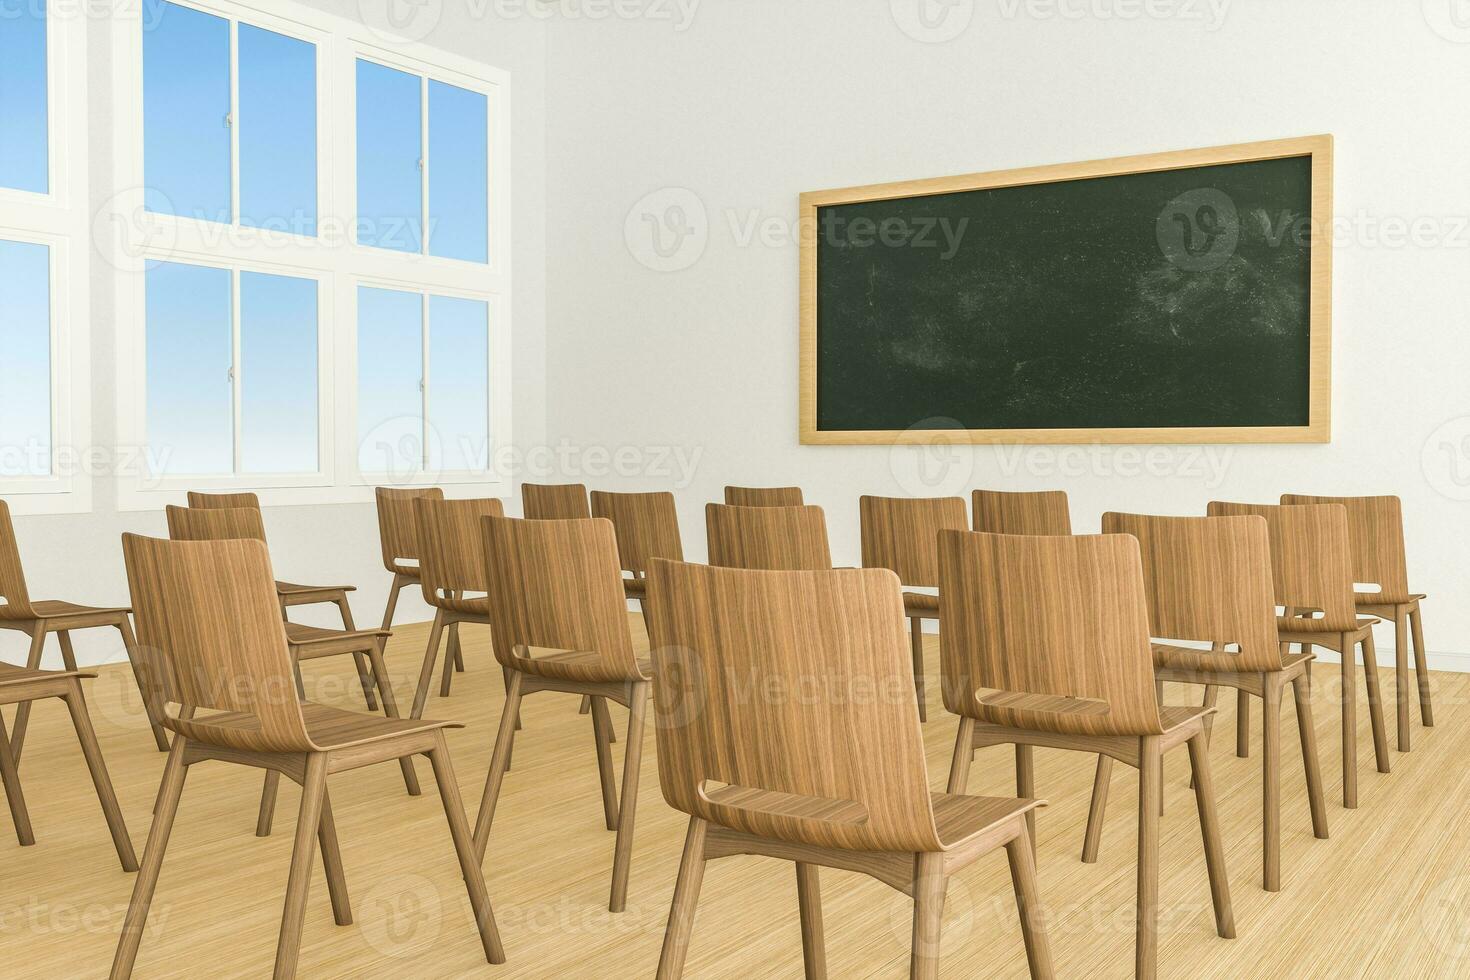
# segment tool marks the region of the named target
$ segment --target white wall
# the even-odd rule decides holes
[[[1470,567],[1462,556],[1470,515],[1470,409],[1466,344],[1470,129],[1462,124],[1470,60],[1470,31],[1452,31],[1448,0],[1345,4],[1324,0],[1189,0],[1062,0],[1062,5],[1024,0],[951,0],[958,16],[974,13],[966,30],[948,43],[925,43],[904,33],[898,18],[930,0],[703,0],[685,30],[653,16],[565,17],[551,24],[548,46],[547,406],[549,436],[588,447],[675,446],[703,455],[679,502],[688,554],[704,555],[702,508],[727,483],[800,483],[827,511],[837,560],[858,561],[857,496],[992,488],[1066,488],[1078,531],[1093,531],[1107,508],[1190,515],[1215,498],[1271,502],[1282,491],[1400,494],[1405,504],[1412,585],[1433,595],[1425,616],[1430,650],[1470,652]],[[1217,479],[1191,471],[1192,449],[1159,449],[1154,473],[1141,470],[1137,450],[1115,446],[1076,456],[1080,472],[1056,475],[1057,449],[975,448],[920,479],[912,452],[862,447],[799,447],[797,439],[797,248],[792,237],[800,191],[1308,134],[1336,134],[1336,213],[1356,223],[1335,253],[1334,438],[1330,446],[1214,447]],[[625,241],[625,219],[641,198],[640,213],[691,200],[669,188],[687,189],[708,216],[703,256],[681,272],[654,271],[646,232]],[[1380,241],[1379,230],[1419,218],[1439,241],[1416,245]],[[789,234],[769,244],[741,239],[751,216]],[[667,478],[636,474],[591,480],[607,487],[662,487]]]
[[[545,25],[530,17],[495,18],[484,4],[432,3],[427,8],[439,21],[423,42],[512,73],[514,238],[513,413],[515,442],[523,447],[545,443]],[[94,508],[89,515],[15,517],[16,529],[32,596],[100,605],[127,604],[128,594],[118,537],[125,532],[167,535],[162,513],[118,512],[111,480],[104,475],[93,480]],[[359,625],[379,623],[391,578],[381,566],[375,510],[371,504],[266,508],[264,517],[276,572],[283,579],[308,583],[357,585],[351,604]],[[115,438],[113,425],[116,311],[112,308],[113,269],[93,256],[92,289],[93,440],[106,446]],[[89,38],[89,88],[93,210],[118,191],[106,162],[110,158],[112,97],[109,86],[111,59],[104,25],[95,24]],[[120,658],[122,650],[114,632],[98,630],[75,635],[79,661],[91,663]],[[310,0],[305,5],[359,21],[375,0]],[[24,662],[27,638],[16,632],[0,632],[0,658],[13,663]],[[430,617],[427,605],[406,591],[397,614],[401,623]],[[292,618],[333,626],[333,613],[300,608]],[[288,17],[295,2],[259,0]],[[47,665],[60,666],[54,641],[47,648]]]

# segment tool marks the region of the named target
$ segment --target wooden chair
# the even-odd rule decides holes
[[[757,855],[795,862],[806,977],[826,977],[818,867],[865,873],[914,899],[910,977],[930,980],[938,976],[942,910],[948,877],[1001,846],[1007,851],[1031,976],[1051,977],[1052,967],[1025,818],[1040,802],[931,792],[916,704],[905,696],[802,698],[814,677],[836,692],[906,688],[909,668],[900,585],[894,573],[881,569],[769,572],[656,561],[651,572],[651,625],[660,780],[667,803],[691,817],[656,976],[664,980],[681,977],[706,862],[731,855]],[[792,692],[790,697],[748,698],[741,686],[754,680],[764,690]]]
[[[296,624],[286,620],[282,609],[285,632],[300,696],[306,698],[299,667],[301,661],[351,654],[355,658],[367,658],[372,668],[371,674],[381,695],[385,717],[400,718],[395,696],[383,656],[383,647],[390,632],[386,630],[337,630]],[[167,506],[166,513],[170,539],[177,541],[253,540],[267,544],[260,510],[246,507],[198,509]],[[258,816],[256,834],[261,837],[270,836],[279,784],[279,772],[267,768]],[[421,789],[411,758],[404,758],[399,761],[409,795],[421,795]],[[368,702],[368,710],[375,710],[375,703]]]
[[[711,503],[705,507],[709,565],[753,570],[826,570],[832,567],[826,524],[822,508],[815,506],[737,506]]]
[[[978,532],[1019,535],[1068,535],[1072,533],[1067,494],[1063,491],[1034,491],[1018,492],[977,490],[972,493],[973,515],[973,529]]]
[[[649,684],[647,662],[634,655],[614,529],[606,520],[518,520],[496,516],[482,520],[495,655],[509,675],[509,687],[475,830],[476,852],[483,857],[512,748],[521,701],[530,694],[546,691],[590,697],[606,828],[617,831],[609,909],[621,913],[626,905]],[[610,747],[609,699],[629,709],[621,797],[616,789]]]
[[[1434,727],[1431,688],[1421,623],[1421,602],[1427,595],[1409,591],[1401,503],[1397,496],[1331,497],[1283,494],[1281,504],[1341,504],[1347,511],[1354,583],[1378,585],[1379,591],[1354,593],[1357,611],[1393,622],[1395,634],[1397,746],[1400,751],[1411,750],[1408,659],[1410,637],[1412,641],[1421,723],[1427,728]]]
[[[1139,769],[1136,975],[1145,978],[1156,976],[1158,897],[1158,837],[1163,757],[1168,750],[1188,745],[1218,934],[1229,939],[1235,931],[1205,739],[1204,719],[1213,708],[1160,706],[1156,696],[1144,578],[1137,541],[1123,535],[1080,536],[1023,536],[945,531],[939,534],[939,580],[945,611],[940,623],[945,705],[961,717],[948,791],[964,791],[975,748],[998,744],[1016,745],[1019,796],[1034,792],[1031,757],[1034,745],[1096,753]]]
[[[328,775],[425,753],[431,761],[487,961],[498,964],[505,960],[480,865],[477,861],[443,731],[455,723],[381,718],[297,700],[292,663],[266,546],[258,540],[179,542],[123,535],[125,563],[143,643],[163,654],[169,708],[163,724],[175,732],[142,865],[134,888],[110,974],[116,980],[131,975],[189,766],[206,761],[228,762],[282,773],[304,787],[273,974],[278,978],[295,977],[315,845],[319,838],[336,923],[347,926],[353,920],[326,782]]]
[[[414,501],[420,556],[422,590],[425,601],[436,609],[416,689],[411,716],[418,719],[422,715],[444,631],[465,622],[489,625],[489,603],[486,597],[485,558],[479,522],[485,516],[503,516],[501,501],[493,498],[450,500],[421,497]],[[446,657],[440,688],[441,698],[449,695],[454,658]]]
[[[0,664],[0,705],[18,704],[27,710],[31,702],[56,697],[66,704],[122,867],[125,872],[138,871],[138,865],[131,841],[89,716],[80,681],[95,678],[95,673],[72,670],[46,671]],[[0,775],[20,846],[30,846],[35,844],[34,833],[19,777],[11,740],[6,736],[4,720],[0,716]]]
[[[1321,518],[1332,519],[1332,514],[1293,514],[1268,521],[1252,509],[1211,505],[1212,518],[1158,517],[1109,513],[1102,518],[1105,534],[1130,535],[1139,542],[1148,597],[1156,680],[1206,685],[1206,709],[1215,710],[1210,692],[1224,686],[1263,700],[1263,887],[1270,892],[1280,891],[1280,709],[1283,694],[1289,687],[1294,701],[1314,836],[1327,840],[1329,831],[1311,708],[1310,652],[1291,653],[1278,643],[1276,607],[1283,594],[1299,598],[1319,592],[1311,586],[1309,569],[1279,577],[1282,534],[1304,540],[1319,532]],[[1108,789],[1109,764],[1099,765],[1086,839],[1090,860],[1095,859]],[[1178,641],[1209,643],[1209,648],[1187,647]]]
[[[683,554],[674,495],[668,492],[626,493],[594,491],[590,495],[592,516],[611,520],[616,532],[621,568],[632,576],[624,578],[623,584],[627,598],[637,600],[646,620],[647,572],[652,560],[658,558],[683,561]]]
[[[375,493],[384,568],[394,576],[381,627],[385,632],[390,630],[401,590],[407,586],[421,583],[416,515],[413,502],[419,498],[444,499],[441,488],[406,489],[377,487]],[[450,639],[457,669],[463,671],[463,663],[458,644],[457,630],[453,630]]]
[[[906,589],[938,589],[937,537],[940,530],[968,530],[964,499],[960,498],[897,498],[862,496],[860,500],[860,533],[863,566],[887,568],[894,571]],[[905,591],[903,595],[906,615],[909,619],[914,682],[921,721],[927,722],[923,636],[923,620],[940,620],[940,601],[937,593]]]
[[[356,631],[348,600],[348,593],[356,590],[356,586],[346,585],[315,586],[279,581],[276,585],[283,609],[300,605],[331,604],[337,606],[344,628],[351,633]],[[260,512],[257,494],[247,492],[213,494],[189,491],[187,495],[188,508],[200,510],[221,509],[250,509]],[[374,711],[377,707],[374,694],[374,680],[370,672],[370,659],[362,654],[356,654],[354,658],[368,708]]]
[[[1343,799],[1345,808],[1358,807],[1355,669],[1354,661],[1360,647],[1378,770],[1387,774],[1391,768],[1372,629],[1377,619],[1358,617],[1354,602],[1348,514],[1341,505],[1262,505],[1210,502],[1207,513],[1212,517],[1254,515],[1266,519],[1270,538],[1274,601],[1286,614],[1277,620],[1283,660],[1291,643],[1300,644],[1300,654],[1310,654],[1314,645],[1336,650],[1341,656],[1343,743]],[[1238,756],[1247,756],[1248,734],[1237,725]],[[1249,702],[1238,709],[1238,718],[1249,719]],[[1310,669],[1306,670],[1305,690],[1310,693]],[[1299,691],[1297,701],[1299,712],[1303,704]]]
[[[39,671],[47,635],[57,635],[65,671],[76,674],[77,666],[70,634],[74,629],[113,628],[119,632],[141,697],[145,713],[160,751],[168,751],[168,741],[156,704],[148,695],[154,688],[149,679],[150,665],[136,643],[129,617],[131,610],[126,607],[92,607],[59,600],[31,600],[29,593],[8,504],[0,499],[0,629],[21,631],[31,639],[26,665],[28,671]],[[31,708],[30,698],[17,698],[19,705],[10,739],[10,751],[16,764],[20,762]]]
[[[523,516],[527,519],[540,520],[564,520],[589,519],[591,515],[586,486],[579,484],[543,485],[533,484],[521,484]]]
[[[801,487],[749,487],[728,486],[724,487],[724,501],[726,505],[753,507],[761,506],[794,507],[804,506],[803,493]]]

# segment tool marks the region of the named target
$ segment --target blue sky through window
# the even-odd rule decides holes
[[[146,272],[147,436],[151,459],[161,475],[223,475],[233,471],[233,390],[228,376],[233,360],[232,301],[231,272],[222,269],[160,261]]]
[[[488,108],[486,95],[432,80],[428,82],[429,118],[429,250],[432,255],[483,263],[488,262]]]
[[[228,20],[186,7],[162,1],[155,17],[144,18],[143,37],[144,84],[144,170],[150,211],[228,223],[232,219],[231,138],[228,117],[231,110],[230,29]]]
[[[417,76],[360,59],[357,63],[357,133],[358,241],[365,245],[415,253],[422,252],[422,172],[420,168],[422,133],[422,80]]]
[[[483,471],[488,468],[489,366],[488,304],[483,301],[437,296],[430,297],[429,420],[434,436],[430,441],[429,468],[444,471]]]
[[[418,294],[377,288],[359,287],[357,344],[358,366],[359,467],[364,473],[409,472],[421,469],[423,454],[422,394],[423,342],[422,297]]]
[[[43,5],[30,3],[0,10],[0,187],[47,194],[49,188],[48,165],[49,158],[47,112],[47,24]]]
[[[46,245],[0,240],[0,349],[5,353],[0,358],[0,477],[45,476],[51,473],[51,338],[49,276],[50,250]]]
[[[317,173],[316,46],[310,43],[242,23],[238,26],[240,202],[241,224],[282,229],[308,237],[315,237],[317,226]]]
[[[281,474],[318,471],[318,300],[316,280],[248,272],[240,273],[241,310],[241,372],[241,467],[245,473]]]

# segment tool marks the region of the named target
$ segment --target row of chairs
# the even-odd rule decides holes
[[[1192,764],[1219,931],[1234,933],[1204,748],[1219,686],[1265,705],[1265,885],[1279,889],[1278,710],[1288,686],[1297,705],[1315,832],[1327,836],[1308,710],[1312,645],[1344,650],[1344,805],[1357,805],[1352,645],[1363,645],[1379,768],[1388,771],[1369,623],[1356,610],[1390,614],[1413,625],[1425,725],[1432,724],[1417,597],[1403,575],[1402,533],[1397,531],[1398,578],[1361,560],[1399,522],[1393,497],[1272,506],[1212,505],[1210,519],[1106,516],[1104,538],[1071,538],[1065,495],[976,492],[971,536],[960,499],[862,498],[863,565],[890,571],[833,570],[820,508],[801,506],[799,489],[729,489],[707,512],[711,570],[682,560],[672,494],[591,494],[580,487],[524,487],[523,510],[531,522],[503,519],[498,501],[443,501],[442,492],[379,490],[384,567],[395,577],[382,629],[356,631],[345,599],[350,586],[300,586],[268,579],[277,623],[288,606],[327,601],[340,606],[344,630],[283,625],[284,661],[273,654],[272,629],[235,623],[262,644],[262,664],[288,672],[253,677],[247,688],[285,688],[301,707],[307,749],[289,711],[266,725],[250,707],[212,703],[205,678],[237,684],[244,661],[196,663],[212,634],[197,619],[244,612],[241,598],[212,593],[190,563],[205,563],[215,582],[249,578],[265,550],[258,503],[249,495],[191,495],[189,508],[169,508],[170,536],[189,545],[256,549],[167,552],[165,542],[129,539],[129,575],[143,648],[132,644],[126,611],[69,607],[68,615],[121,613],[121,630],[162,749],[174,732],[159,810],[113,975],[128,975],[186,766],[205,757],[267,769],[258,832],[268,834],[275,782],[281,772],[321,794],[305,793],[277,967],[293,968],[313,836],[319,836],[338,922],[351,921],[324,784],[326,768],[398,758],[410,793],[419,793],[411,758],[429,754],[448,813],[458,797],[447,790],[441,728],[419,722],[444,633],[450,636],[441,694],[460,655],[455,634],[463,621],[491,625],[508,695],[468,856],[449,816],[489,960],[502,956],[481,878],[475,881],[508,767],[522,698],[539,690],[578,694],[592,714],[606,819],[618,831],[610,909],[625,904],[643,732],[652,692],[659,726],[661,777],[668,802],[692,815],[659,975],[678,975],[704,860],[737,852],[796,860],[808,975],[823,973],[817,865],[866,870],[916,898],[914,975],[932,976],[944,877],[1004,844],[1011,860],[1028,956],[1036,976],[1050,973],[1044,933],[1032,915],[1036,744],[1094,751],[1100,757],[1083,860],[1095,860],[1112,759],[1140,768],[1139,938],[1140,976],[1153,972],[1158,794],[1163,752],[1187,744]],[[885,607],[896,596],[914,675],[922,683],[922,619],[940,619],[945,706],[961,719],[948,793],[930,799],[929,825],[894,788],[926,787],[921,741],[912,743],[903,706],[824,705],[825,711],[860,714],[874,744],[828,745],[812,729],[854,731],[855,718],[812,719],[808,705],[749,705],[709,663],[740,663],[793,684],[886,679],[894,664]],[[409,720],[401,718],[381,659],[400,589],[417,581],[437,613]],[[388,718],[378,719],[320,707],[302,699],[297,663],[302,658],[351,653],[357,661],[369,710],[376,690]],[[1005,742],[1015,745],[1019,800],[984,801],[962,796],[974,748]],[[28,603],[7,515],[0,509],[0,623],[68,604]],[[630,709],[622,792],[614,785],[608,701]],[[1205,684],[1205,705],[1165,707],[1148,677]],[[652,659],[635,655],[622,603],[642,601],[653,647]],[[241,743],[241,718],[194,722],[198,707],[256,716],[261,728]],[[98,755],[92,771],[107,810],[106,772]],[[1354,595],[1353,581],[1378,582],[1380,593]],[[291,742],[289,750],[259,741],[263,731]],[[792,570],[793,576],[751,576],[745,570]],[[1148,636],[1206,642],[1149,645]]]

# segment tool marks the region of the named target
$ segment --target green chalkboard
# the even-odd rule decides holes
[[[815,205],[809,246],[814,252],[814,432],[820,434],[892,433],[917,428],[984,432],[988,441],[1004,441],[1004,432],[1125,431],[1130,442],[1189,428],[1192,441],[1229,440],[1234,429],[1271,441],[1273,429],[1302,441],[1322,435],[1325,418],[1314,418],[1314,402],[1326,389],[1326,344],[1314,347],[1314,265],[1327,245],[1315,232],[1313,154],[1263,159]],[[1325,331],[1325,309],[1315,319]]]

